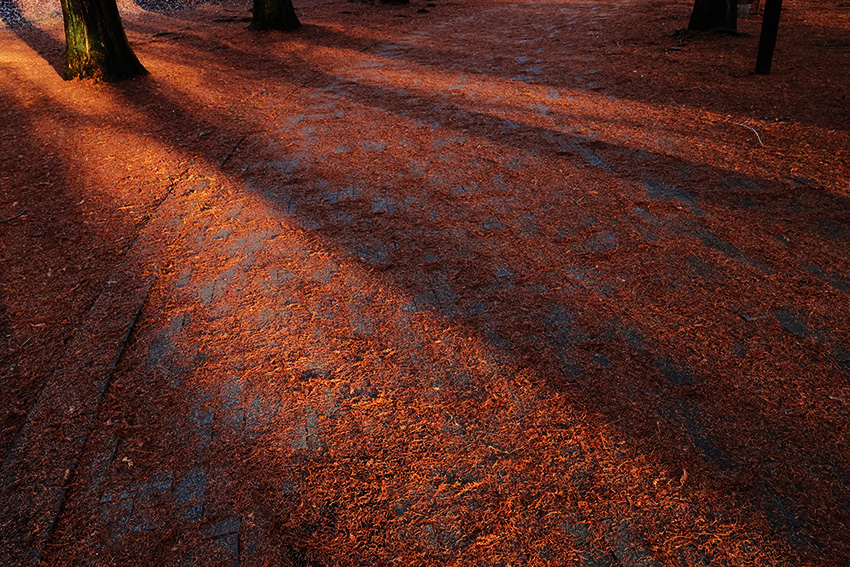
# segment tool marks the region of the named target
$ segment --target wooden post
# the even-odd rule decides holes
[[[782,4],[782,0],[765,0],[763,15],[763,20],[761,29],[755,73],[765,75],[770,74],[773,55],[777,38]]]

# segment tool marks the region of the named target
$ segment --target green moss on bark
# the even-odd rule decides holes
[[[148,74],[133,52],[126,37],[115,0],[62,0],[62,4],[66,41],[66,63],[64,75],[65,80],[78,78],[105,81],[115,81]]]

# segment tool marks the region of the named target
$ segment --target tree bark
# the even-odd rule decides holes
[[[113,81],[130,78],[148,73],[133,52],[126,37],[115,0],[61,0],[66,38],[66,63],[64,75],[65,80],[77,78]]]
[[[252,20],[249,28],[255,30],[267,30],[271,29],[285,31],[295,30],[301,26],[300,22],[294,10],[291,0],[253,0],[253,7]]]
[[[695,0],[693,9],[687,29],[693,31],[706,31],[714,29],[720,29],[737,30],[737,0]]]
[[[764,12],[762,25],[761,29],[755,73],[765,75],[771,74],[772,60],[777,38],[781,12],[782,0],[767,0],[764,7]]]

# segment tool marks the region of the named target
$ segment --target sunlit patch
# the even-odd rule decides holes
[[[619,4],[489,4],[451,7],[449,16],[398,31],[389,8],[374,22],[347,25],[317,3],[302,33],[262,37],[211,18],[246,10],[208,5],[179,14],[128,16],[130,40],[153,76],[117,86],[63,82],[22,46],[9,74],[16,116],[27,114],[27,152],[38,146],[64,167],[48,187],[73,195],[81,222],[103,223],[106,241],[109,213],[132,221],[115,250],[117,269],[156,277],[149,294],[138,294],[133,331],[122,336],[100,310],[83,322],[125,346],[87,444],[47,558],[56,563],[149,557],[165,564],[191,561],[369,564],[625,564],[778,563],[790,557],[841,553],[840,503],[847,498],[842,440],[848,364],[846,227],[845,162],[826,153],[847,137],[817,125],[773,123],[740,110],[702,110],[685,97],[658,97],[638,80],[630,93],[620,70],[579,42],[599,35]],[[799,131],[832,144],[808,150],[790,139]],[[583,33],[563,47],[564,29]],[[505,24],[500,35],[480,22]],[[742,123],[763,135],[762,147]]]

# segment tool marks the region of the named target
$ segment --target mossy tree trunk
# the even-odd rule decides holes
[[[719,29],[736,30],[737,26],[737,0],[695,0],[693,9],[687,29],[693,31],[706,31],[714,29]]]
[[[295,30],[301,26],[300,22],[294,10],[291,0],[253,0],[253,7],[252,20],[249,28],[255,30],[267,30],[271,29],[285,31]]]
[[[114,81],[130,78],[148,73],[133,52],[126,37],[115,0],[61,0],[66,38],[66,54],[65,79],[84,78],[106,81]]]

